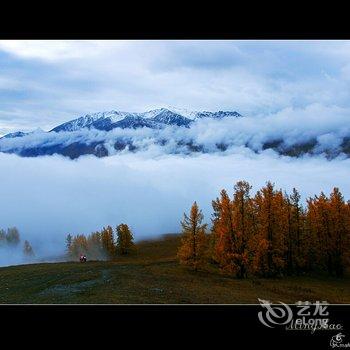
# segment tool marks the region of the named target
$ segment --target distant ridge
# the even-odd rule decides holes
[[[299,157],[305,155],[322,155],[332,159],[340,155],[344,157],[350,157],[350,133],[339,135],[336,143],[323,143],[321,135],[312,135],[290,141],[286,132],[264,133],[251,117],[239,121],[243,116],[236,111],[191,111],[174,108],[161,108],[139,113],[115,111],[91,113],[61,124],[46,132],[40,129],[30,132],[21,131],[10,133],[0,138],[0,152],[16,154],[25,157],[33,157],[58,154],[74,159],[84,155],[94,155],[98,157],[104,157],[123,152],[137,152],[152,149],[169,154],[220,153],[233,150],[238,147],[249,149],[256,153],[272,150],[278,154],[293,157]],[[248,132],[244,129],[246,125],[250,125]]]
[[[50,131],[56,132],[67,131],[76,131],[85,128],[96,128],[94,129],[109,131],[115,128],[130,128],[134,129],[142,127],[154,128],[161,128],[167,125],[170,125],[188,127],[192,121],[202,118],[208,118],[219,119],[229,117],[242,117],[242,115],[235,111],[225,111],[209,112],[205,111],[199,112],[187,112],[182,114],[180,110],[172,110],[165,108],[161,108],[141,113],[136,113],[116,111],[100,112],[86,115],[57,126]]]

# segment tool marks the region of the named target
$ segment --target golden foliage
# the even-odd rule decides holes
[[[181,223],[182,227],[182,234],[181,245],[178,251],[178,257],[181,264],[188,266],[196,270],[204,266],[207,259],[207,239],[205,230],[207,225],[202,223],[203,219],[203,215],[196,202],[194,202],[191,208],[190,215],[184,213],[184,217]]]
[[[324,193],[307,200],[307,206],[305,210],[300,202],[300,195],[295,188],[290,196],[280,190],[276,190],[273,183],[269,182],[256,193],[254,197],[250,197],[251,186],[246,181],[238,181],[234,187],[234,192],[231,199],[226,190],[220,191],[220,197],[212,202],[213,210],[212,227],[209,239],[205,240],[209,248],[209,254],[201,254],[202,262],[205,256],[207,261],[217,263],[223,270],[240,278],[245,278],[250,273],[267,277],[297,274],[313,270],[325,270],[337,276],[342,276],[345,269],[350,264],[350,204],[345,202],[343,197],[338,188],[335,188],[328,198]],[[183,223],[183,242],[179,252],[180,261],[189,265],[194,265],[194,248],[193,237],[199,237],[198,233],[194,236],[195,229],[204,218],[195,202],[190,217],[185,216]]]
[[[117,250],[119,254],[124,255],[131,253],[135,248],[133,241],[133,235],[130,229],[127,224],[121,224],[116,227],[117,234]]]

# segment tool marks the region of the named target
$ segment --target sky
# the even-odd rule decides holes
[[[0,44],[0,134],[21,130],[28,131],[39,128],[47,130],[61,123],[91,112],[115,110],[138,112],[156,108],[173,106],[193,110],[236,110],[246,116],[259,117],[288,110],[292,116],[294,111],[310,110],[315,103],[322,110],[335,109],[348,112],[350,107],[350,41],[175,41],[152,40],[146,41],[129,40],[111,41],[39,41],[2,40]]]

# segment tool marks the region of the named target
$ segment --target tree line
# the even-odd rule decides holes
[[[207,225],[203,223],[203,214],[195,201],[188,216],[186,213],[182,221],[182,238],[178,256],[181,264],[189,266],[196,270],[210,264],[217,265],[224,271],[241,278],[245,278],[249,275],[268,277],[298,274],[315,271],[325,271],[331,275],[342,276],[349,265],[350,259],[350,201],[346,202],[338,188],[334,188],[331,194],[327,196],[323,193],[307,199],[305,208],[301,202],[299,193],[295,188],[290,195],[275,187],[270,181],[252,197],[250,184],[245,181],[238,181],[234,187],[233,195],[230,197],[226,190],[222,190],[219,197],[212,201],[213,212],[212,217],[212,228],[208,230]]]
[[[113,260],[118,255],[124,255],[129,254],[135,250],[133,234],[127,224],[120,224],[114,229],[110,226],[105,227],[100,231],[93,232],[87,236],[80,234],[73,236],[70,233],[66,238],[66,242],[67,254],[69,258],[77,259],[82,254],[86,254],[89,260]]]
[[[7,228],[7,230],[1,229],[0,230],[0,248],[17,248],[20,246],[21,240],[20,234],[18,229],[15,227],[11,227],[13,228]],[[23,254],[27,257],[31,257],[35,256],[34,251],[31,245],[28,240],[25,240],[23,244]]]

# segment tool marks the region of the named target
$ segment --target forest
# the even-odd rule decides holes
[[[226,190],[222,190],[219,197],[212,202],[213,210],[211,231],[207,233],[207,225],[203,223],[203,215],[195,201],[189,215],[185,214],[182,222],[183,232],[182,244],[178,255],[181,263],[196,269],[204,267],[208,263],[217,264],[223,271],[241,278],[245,278],[249,275],[268,277],[303,274],[309,272],[324,272],[339,277],[343,276],[349,264],[350,218],[350,203],[345,201],[338,188],[334,188],[331,194],[327,196],[323,193],[307,199],[305,208],[301,202],[299,192],[295,188],[289,195],[269,182],[252,197],[250,193],[251,189],[250,183],[241,180],[235,184],[232,198]]]
[[[88,255],[89,260],[111,260],[115,259],[117,255],[124,255],[132,253],[135,249],[135,246],[133,240],[133,235],[127,224],[121,224],[116,227],[115,232],[112,227],[110,226],[105,227],[100,231],[93,232],[87,236],[81,234],[73,236],[70,233],[66,238],[66,251],[69,259],[77,259],[82,254]],[[116,233],[117,238],[115,241],[115,233]]]
[[[21,239],[19,231],[16,227],[11,227],[6,230],[2,229],[0,229],[0,248],[11,249],[16,249],[20,247],[21,243]],[[34,257],[35,255],[34,251],[31,245],[28,240],[25,240],[23,244],[22,251],[24,257]]]
[[[338,188],[334,188],[329,196],[323,193],[307,199],[304,206],[299,193],[294,187],[290,195],[281,189],[276,189],[274,184],[269,182],[252,196],[251,191],[252,187],[247,181],[240,181],[235,184],[231,197],[224,188],[212,203],[213,212],[210,227],[204,221],[204,217],[196,202],[192,205],[189,215],[185,213],[181,224],[182,229],[181,240],[177,255],[180,264],[195,271],[206,270],[211,266],[217,266],[223,273],[243,279],[250,276],[269,277],[279,277],[318,272],[323,272],[340,278],[345,273],[350,261],[350,201],[346,202]],[[133,235],[128,225],[120,223],[115,230],[110,226],[89,235],[68,235],[66,241],[68,257],[76,259],[80,254],[88,254],[90,260],[116,260],[118,255],[137,254],[133,240]]]

